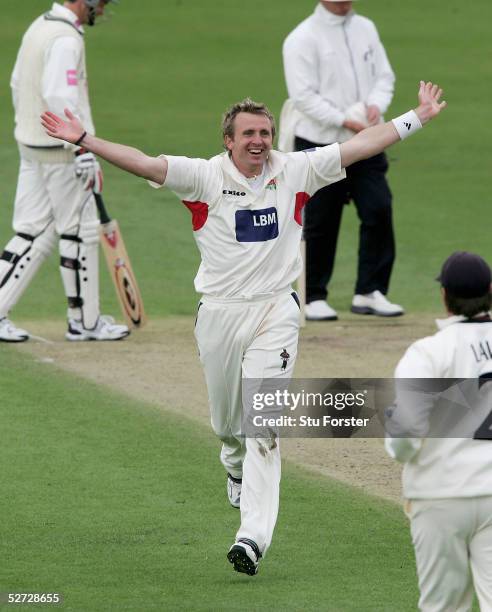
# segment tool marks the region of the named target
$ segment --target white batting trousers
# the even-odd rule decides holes
[[[410,508],[411,532],[415,550],[420,592],[419,609],[423,612],[468,612],[472,609],[473,587],[479,602],[481,612],[492,612],[492,496],[471,498],[420,500],[412,500]]]
[[[18,301],[43,262],[53,249],[56,241],[55,230],[58,237],[66,235],[78,237],[83,243],[80,249],[78,240],[59,238],[60,257],[75,259],[83,246],[87,271],[82,288],[78,289],[77,270],[63,266],[60,267],[65,293],[68,298],[76,297],[79,291],[84,301],[84,310],[69,306],[66,316],[88,321],[88,327],[92,327],[99,313],[98,244],[98,231],[99,223],[96,206],[92,192],[84,190],[81,182],[75,175],[74,156],[66,152],[37,150],[20,145],[20,165],[14,209],[13,227],[16,234],[26,234],[34,238],[28,259],[20,261],[18,271],[12,269],[12,263],[0,262],[0,317],[6,316]],[[15,236],[6,247],[6,251],[13,251],[14,256],[21,256],[26,246]],[[70,161],[59,161],[65,157]]]
[[[227,472],[242,480],[240,509],[241,513],[241,524],[235,539],[247,538],[256,542],[263,556],[270,545],[278,513],[281,464],[278,437],[275,442],[243,437],[241,429],[242,407],[242,379],[291,378],[296,360],[299,326],[299,308],[291,292],[287,291],[273,298],[237,302],[204,297],[199,308],[195,332],[208,390],[212,428],[222,441],[221,460]],[[285,349],[290,357],[285,365],[280,355]]]
[[[77,234],[82,215],[86,221],[97,221],[97,211],[93,198],[89,192],[83,190],[81,181],[74,176],[74,163],[44,163],[32,159],[28,159],[21,155],[20,166],[14,209],[13,227],[16,232],[22,232],[36,237],[53,220],[57,234]]]

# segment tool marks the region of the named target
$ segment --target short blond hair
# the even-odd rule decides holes
[[[240,113],[247,113],[259,115],[263,115],[270,120],[273,139],[275,136],[276,130],[274,117],[265,104],[256,102],[248,97],[241,101],[236,103],[225,112],[222,119],[222,133],[224,138],[227,136],[233,139],[234,133],[234,124],[236,116]]]

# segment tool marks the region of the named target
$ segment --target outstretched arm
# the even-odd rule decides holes
[[[114,165],[126,171],[156,183],[163,184],[166,178],[168,165],[166,158],[157,158],[148,156],[135,148],[120,144],[110,142],[85,133],[83,126],[69,110],[65,108],[66,121],[51,112],[45,112],[41,117],[41,122],[47,133],[52,137],[82,146],[89,151],[99,156]]]
[[[371,157],[381,152],[401,139],[394,122],[390,121],[386,123],[365,129],[357,134],[349,140],[340,145],[342,167],[346,167],[357,161]],[[419,105],[414,111],[422,126],[440,113],[446,106],[446,102],[439,102],[442,95],[442,89],[437,85],[421,81],[418,95]]]

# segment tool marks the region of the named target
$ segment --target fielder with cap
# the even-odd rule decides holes
[[[66,339],[73,341],[96,340],[119,340],[129,334],[128,327],[115,324],[111,317],[100,316],[99,305],[98,229],[99,223],[93,194],[102,190],[102,173],[95,156],[74,144],[63,145],[46,134],[38,122],[40,114],[48,109],[59,114],[67,107],[79,117],[90,133],[94,133],[88,94],[83,25],[92,26],[110,0],[68,0],[62,5],[54,2],[51,10],[35,19],[24,35],[11,79],[15,118],[15,134],[20,154],[20,167],[14,209],[13,227],[15,235],[0,254],[0,342],[22,342],[29,338],[28,332],[14,325],[7,317],[58,240],[61,276],[68,303],[68,328]]]
[[[374,23],[366,17],[356,14],[351,1],[321,0],[311,15],[297,26],[287,37],[283,46],[284,69],[289,98],[297,113],[294,148],[298,150],[345,141],[368,126],[380,123],[392,100],[395,77]],[[362,160],[348,168],[346,179],[333,185],[326,186],[314,194],[304,212],[304,231],[306,242],[306,320],[337,320],[337,312],[326,302],[327,290],[334,267],[338,237],[344,206],[353,200],[360,222],[357,278],[351,308],[353,313],[389,317],[403,315],[403,307],[386,299],[395,255],[395,243],[392,216],[392,195],[386,179],[388,164],[384,151],[370,158]]]
[[[420,593],[419,608],[424,612],[465,612],[471,610],[474,587],[482,612],[492,611],[492,415],[491,388],[492,370],[491,269],[481,257],[467,252],[456,252],[447,259],[438,278],[448,318],[437,321],[440,331],[411,345],[397,366],[395,377],[409,379],[432,378],[476,379],[479,402],[474,407],[475,412],[481,406],[477,430],[467,438],[402,437],[387,437],[385,446],[392,457],[403,463],[403,489],[415,550]],[[423,398],[418,405],[403,414],[404,407],[397,402],[388,426],[391,430],[392,423],[405,422],[407,432],[416,431],[431,420],[434,403]]]
[[[207,160],[168,155],[150,157],[136,149],[91,136],[69,110],[66,121],[50,112],[43,115],[43,123],[49,135],[73,143],[78,142],[91,151],[124,170],[150,180],[153,186],[170,188],[191,212],[194,235],[202,259],[194,287],[202,295],[195,331],[208,389],[212,426],[222,441],[221,460],[228,474],[229,503],[241,509],[241,525],[227,557],[237,571],[254,575],[270,544],[278,512],[281,464],[278,438],[245,438],[241,428],[243,379],[291,378],[296,358],[299,326],[299,311],[292,285],[302,269],[300,253],[302,208],[316,189],[345,177],[345,167],[363,158],[372,156],[408,135],[439,114],[446,104],[440,101],[442,92],[437,85],[421,82],[418,108],[392,121],[367,129],[341,145],[336,144],[306,152],[284,154],[272,150],[275,128],[273,117],[265,106],[248,99],[233,106],[224,116],[222,131],[226,152]]]

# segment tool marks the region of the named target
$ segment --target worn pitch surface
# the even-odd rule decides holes
[[[110,387],[133,398],[157,405],[164,411],[169,410],[196,420],[209,428],[209,412],[205,385],[193,336],[193,319],[189,317],[172,317],[153,321],[144,329],[133,333],[128,340],[116,343],[68,343],[63,338],[64,325],[59,322],[25,322],[26,327],[41,338],[18,347],[50,366],[64,369],[102,385]],[[299,357],[295,374],[298,378],[369,377],[382,377],[391,376],[398,359],[412,340],[432,332],[432,320],[428,318],[424,321],[412,315],[390,320],[345,315],[341,321],[330,323],[310,323],[301,333]],[[396,501],[400,499],[400,469],[384,452],[381,439],[291,439],[283,441],[283,458],[362,489],[369,493]]]

